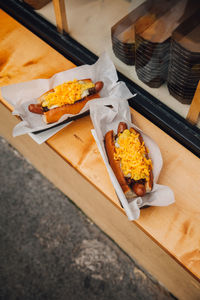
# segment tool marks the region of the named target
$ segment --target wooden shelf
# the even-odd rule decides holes
[[[199,236],[200,228],[200,160],[194,155],[138,113],[131,109],[133,120],[136,124],[156,141],[160,148],[164,162],[158,183],[170,186],[174,192],[176,202],[168,207],[154,207],[142,209],[140,219],[134,222],[129,222],[119,203],[99,152],[91,133],[92,124],[89,116],[83,118],[72,123],[52,137],[45,143],[38,145],[27,135],[12,138],[12,129],[20,121],[11,114],[12,107],[1,97],[0,112],[0,122],[1,134],[17,149],[44,175],[69,197],[105,232],[126,252],[168,288],[178,299],[199,299],[200,291],[200,240]],[[2,11],[0,11],[0,59],[2,63],[0,67],[0,86],[38,78],[47,78],[60,71],[75,67],[73,64],[37,37]],[[77,191],[77,181],[79,187]]]

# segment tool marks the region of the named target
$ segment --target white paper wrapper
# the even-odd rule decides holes
[[[127,215],[129,220],[135,220],[139,218],[140,214],[140,208],[146,205],[153,206],[166,206],[171,204],[175,201],[173,192],[169,187],[156,184],[162,167],[163,162],[161,154],[158,146],[150,137],[145,134],[137,127],[131,122],[131,116],[129,107],[128,102],[120,99],[116,99],[112,98],[112,103],[110,99],[104,99],[104,103],[99,102],[95,101],[90,103],[90,114],[94,127],[92,133],[96,141],[98,147],[106,166],[117,195]],[[127,200],[110,166],[107,157],[104,145],[104,137],[107,132],[112,129],[117,132],[118,125],[120,121],[127,122],[128,128],[132,127],[138,130],[141,134],[143,138],[145,143],[149,150],[149,155],[152,160],[153,164],[153,171],[154,181],[153,190],[149,193],[148,193],[143,197],[139,197],[132,199],[128,201]],[[114,108],[110,108],[106,106],[111,104]]]
[[[58,122],[51,124],[46,124],[43,120],[42,116],[29,112],[28,105],[32,103],[37,103],[37,98],[45,92],[58,85],[70,80],[77,79],[91,78],[93,82],[100,81],[104,81],[104,86],[100,94],[102,99],[109,97],[113,94],[119,97],[122,93],[120,88],[127,90],[127,89],[123,83],[119,83],[117,73],[114,65],[107,54],[103,53],[94,65],[85,65],[62,72],[56,74],[49,79],[39,79],[17,84],[6,86],[1,88],[2,96],[7,102],[11,104],[14,108],[13,114],[20,116],[22,120],[13,130],[13,136],[23,135],[21,134],[31,133],[30,135],[36,142],[40,144],[46,140],[58,131],[69,124],[69,123],[59,126],[61,127],[51,128],[51,127],[66,120],[73,115],[65,114]],[[78,115],[79,115],[89,110],[89,103],[87,103]],[[50,127],[51,129],[38,134],[33,134],[32,132],[45,129]],[[129,94],[130,98],[133,95]]]

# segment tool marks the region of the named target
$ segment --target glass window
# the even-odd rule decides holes
[[[200,78],[200,1],[192,0],[151,0],[147,1],[141,0],[69,0],[65,2],[69,34],[75,39],[97,55],[99,56],[102,52],[107,51],[115,64],[116,68],[127,77],[164,103],[183,117],[187,117],[188,111]],[[52,1],[37,11],[37,12],[56,25],[55,15]],[[197,125],[200,129],[200,118]]]

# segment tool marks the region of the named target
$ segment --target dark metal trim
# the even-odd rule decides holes
[[[132,93],[137,93],[137,97],[129,100],[130,107],[132,107],[151,121],[200,158],[200,129],[192,125],[174,111],[133,82],[122,74],[118,72],[119,79],[125,82]],[[77,65],[88,64],[92,64],[99,58],[93,53],[72,38],[66,33],[62,35],[57,31],[56,27],[41,16],[31,8],[31,7],[20,1],[14,0],[0,0],[0,8],[1,8],[10,15],[31,31],[42,39],[67,58]]]

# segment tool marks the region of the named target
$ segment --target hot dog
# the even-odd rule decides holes
[[[65,114],[74,114],[72,115],[78,114],[88,101],[100,97],[99,93],[103,86],[103,82],[99,81],[94,84],[91,79],[76,80],[77,79],[64,83],[48,91],[42,95],[37,99],[39,104],[30,104],[28,108],[30,112],[43,115],[44,120],[47,124],[56,122]]]
[[[104,139],[105,147],[109,162],[124,193],[127,199],[128,199],[140,196],[141,197],[152,190],[153,184],[152,162],[149,158],[148,154],[148,150],[144,143],[143,139],[140,133],[133,128],[128,129],[126,123],[120,122],[118,126],[117,134],[115,134],[113,130],[107,132]]]

